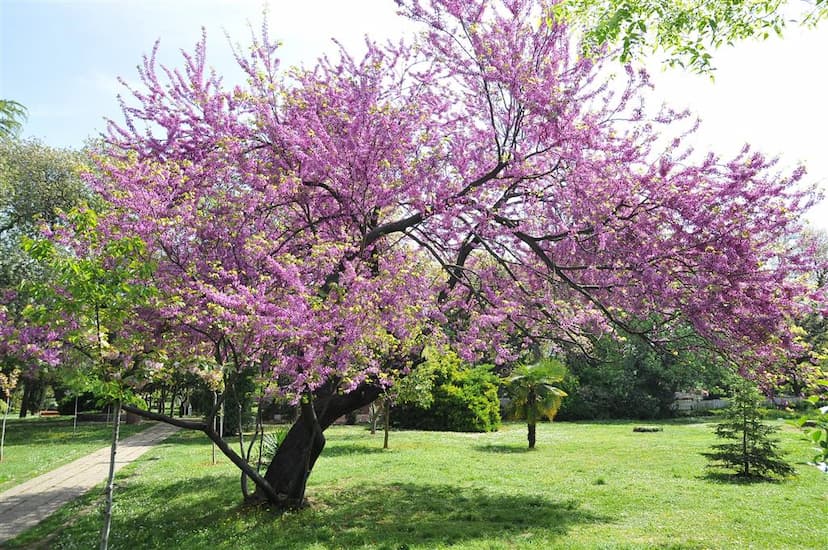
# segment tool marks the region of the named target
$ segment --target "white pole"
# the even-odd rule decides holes
[[[5,431],[6,431],[6,421],[8,417],[11,406],[11,396],[9,395],[6,402],[6,409],[4,413],[2,424],[2,435],[0,435],[0,462],[2,462],[4,457]]]
[[[73,430],[73,436],[76,435],[77,422],[78,416],[78,397],[76,394],[74,405],[74,409]]]

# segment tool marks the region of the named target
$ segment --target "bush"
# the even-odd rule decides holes
[[[99,401],[93,393],[89,392],[78,395],[77,410],[85,412],[103,410]],[[71,394],[67,394],[58,400],[58,404],[57,409],[61,415],[74,415],[75,411],[75,396]]]
[[[421,408],[414,405],[403,405],[395,407],[391,417],[395,426],[414,429],[471,432],[481,432],[496,431],[500,424],[499,398],[497,393],[498,379],[491,371],[491,366],[485,365],[472,367],[462,362],[456,354],[449,352],[428,358],[425,364],[419,366],[418,369],[430,369],[433,373],[432,403],[428,408]]]

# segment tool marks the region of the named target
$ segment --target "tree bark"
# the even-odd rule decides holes
[[[166,407],[166,387],[162,386],[161,388],[159,400],[157,404],[157,410],[158,414],[164,414]]]
[[[376,429],[378,420],[379,410],[374,403],[372,404],[370,410],[370,435],[376,435]]]
[[[28,404],[30,400],[31,392],[31,386],[27,379],[23,379],[23,394],[19,414],[19,418],[26,418],[28,413]]]
[[[325,443],[323,432],[338,418],[372,402],[381,394],[381,389],[377,386],[365,384],[348,394],[317,397],[310,406],[303,407],[302,413],[292,427],[279,447],[265,474],[265,479],[279,496],[279,500],[276,504],[286,508],[302,507],[307,479],[324,447]],[[261,498],[261,491],[257,488],[256,495]]]
[[[537,397],[534,388],[530,388],[527,395],[526,414],[528,421],[528,432],[527,436],[529,449],[534,449],[536,441],[536,425],[535,420],[537,416],[535,413]]]

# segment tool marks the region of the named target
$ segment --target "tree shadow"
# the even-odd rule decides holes
[[[697,477],[706,481],[723,484],[742,485],[765,484],[775,484],[782,483],[783,479],[760,476],[744,476],[740,474],[723,472],[708,472]]]
[[[113,530],[113,543],[119,547],[166,548],[172,540],[179,547],[223,546],[230,545],[257,548],[275,547],[289,549],[315,546],[325,548],[403,548],[409,546],[433,547],[448,546],[465,541],[481,540],[508,545],[515,537],[522,536],[561,541],[573,525],[609,521],[613,519],[582,509],[576,500],[491,492],[485,489],[444,484],[396,483],[368,486],[350,486],[338,492],[324,492],[325,488],[309,488],[310,505],[302,510],[283,513],[265,506],[244,505],[239,497],[235,483],[201,476],[165,485],[145,484],[136,478],[120,494],[122,510],[131,511],[120,515],[121,526]],[[73,529],[83,539],[87,521],[82,519]]]
[[[484,445],[477,445],[473,446],[473,449],[480,452],[499,453],[520,454],[534,451],[534,449],[529,449],[527,444],[520,445],[492,444],[486,444]]]
[[[326,458],[331,457],[350,456],[360,454],[379,454],[385,452],[380,446],[373,446],[353,444],[346,445],[326,445],[320,456]]]
[[[73,445],[101,443],[106,445],[111,437],[112,425],[101,422],[78,422],[76,430],[73,430],[73,423],[71,419],[67,420],[63,419],[53,420],[51,418],[46,421],[20,421],[16,423],[7,425],[5,447],[25,446],[54,445]],[[152,426],[152,424],[142,425],[131,425],[121,424],[120,429],[120,439],[124,439]]]

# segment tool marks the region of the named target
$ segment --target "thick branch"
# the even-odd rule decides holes
[[[162,422],[182,428],[199,431],[203,431],[207,428],[207,424],[203,422],[192,421],[188,420],[178,419],[165,415],[146,410],[130,405],[125,404],[121,406],[125,411],[148,419]]]
[[[396,232],[400,232],[420,223],[423,219],[423,214],[418,212],[408,217],[392,222],[386,223],[376,227],[366,234],[363,240],[363,247],[368,247],[382,237]]]
[[[229,446],[209,424],[202,422],[188,421],[149,411],[130,405],[123,405],[122,408],[126,411],[148,419],[159,421],[182,428],[203,432],[233,463],[252,479],[257,486],[272,502],[279,502],[279,497],[268,482],[246,461],[236,453]]]

